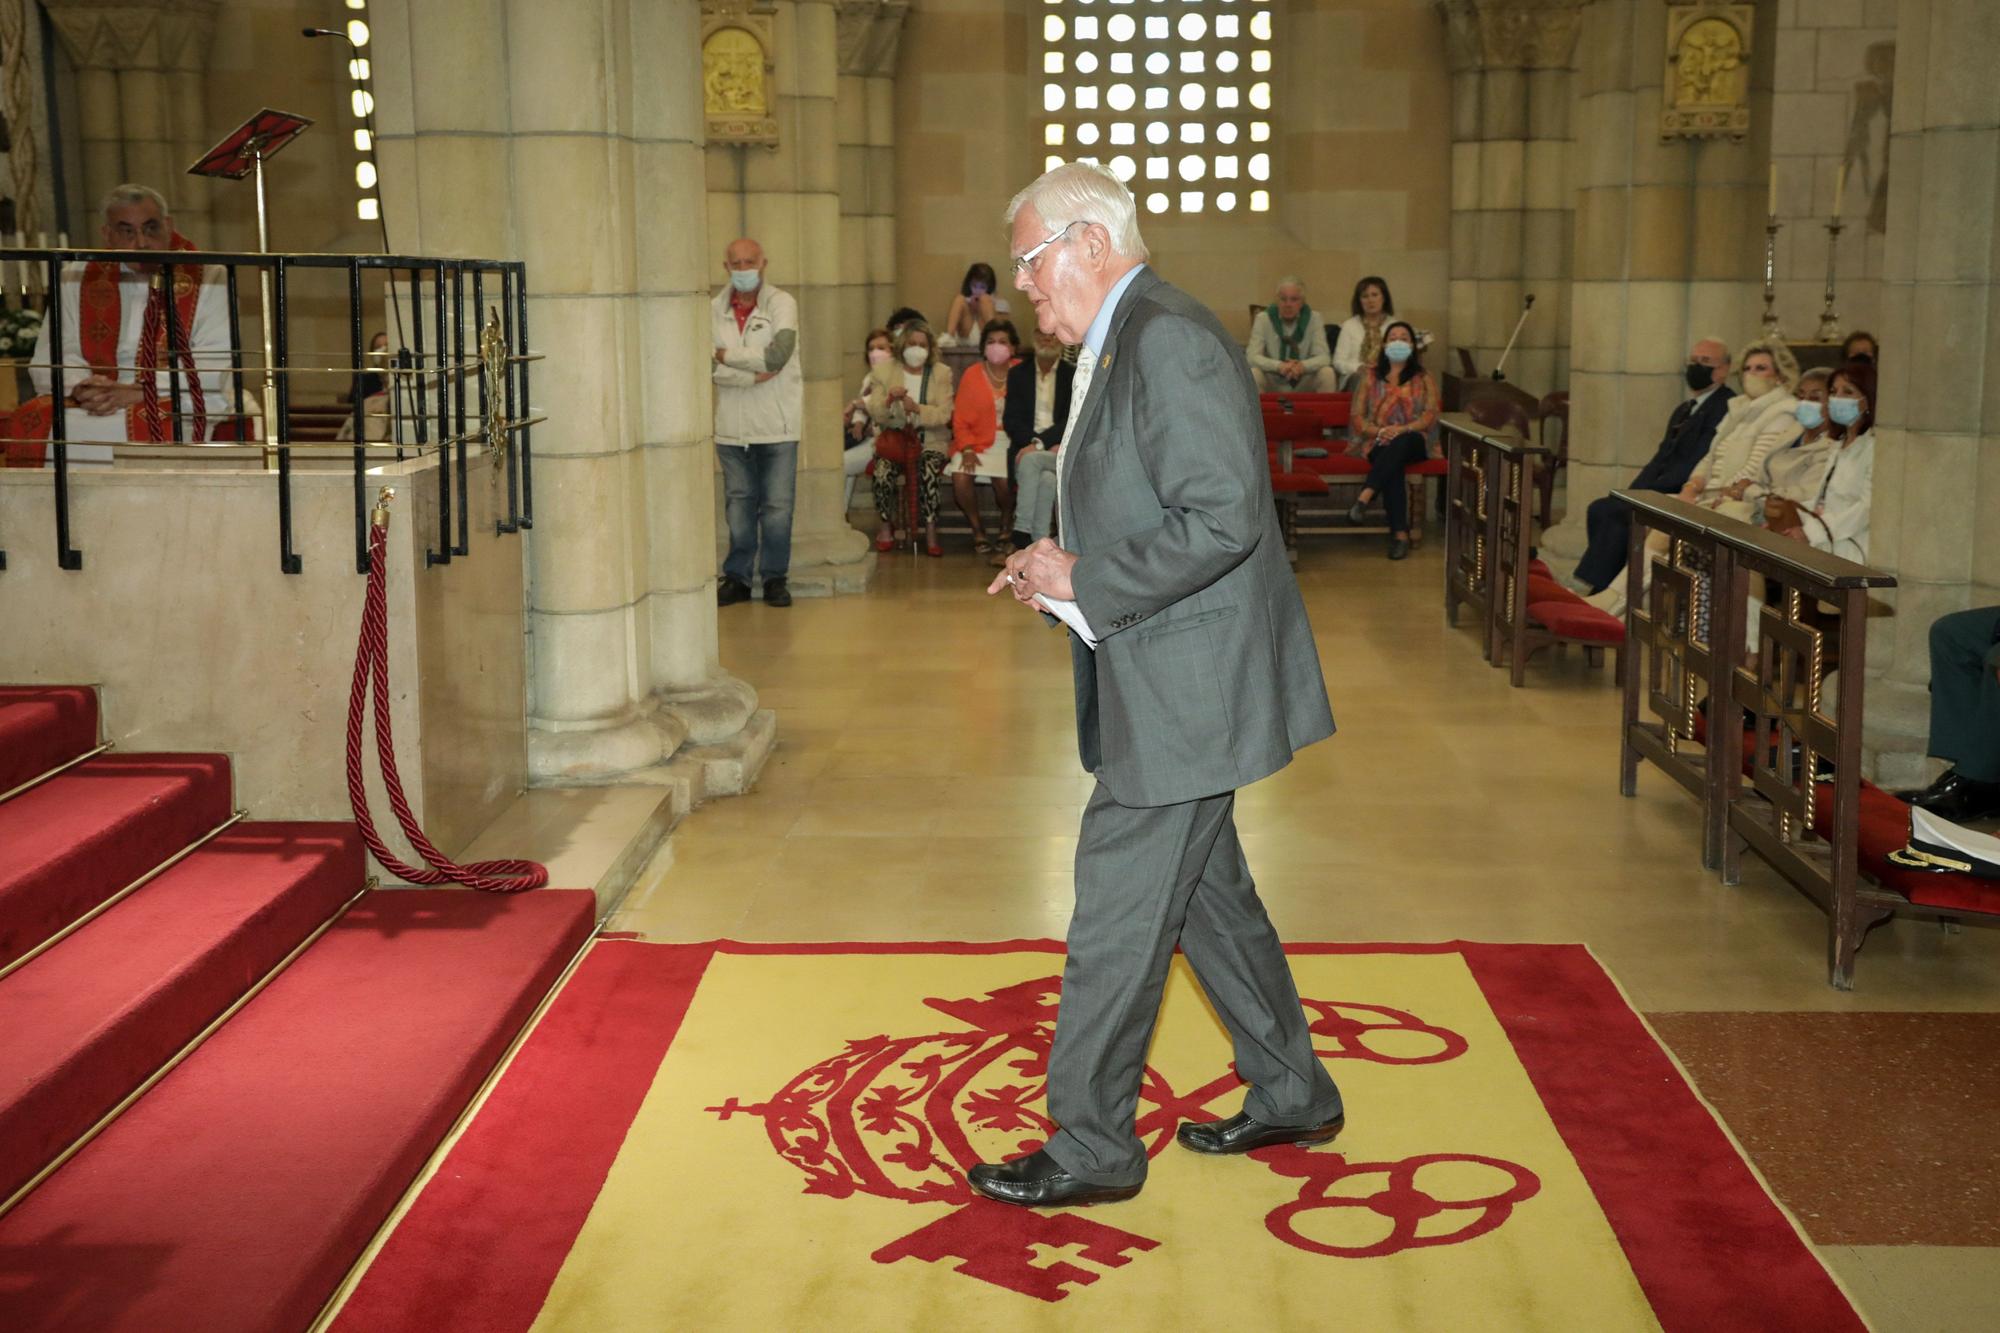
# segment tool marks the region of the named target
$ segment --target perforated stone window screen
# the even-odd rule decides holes
[[[1148,215],[1258,214],[1271,208],[1274,5],[1271,0],[1043,0],[1040,49],[1042,130],[1048,168],[1073,159],[1105,164],[1129,186]]]

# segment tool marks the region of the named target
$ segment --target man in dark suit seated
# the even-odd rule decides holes
[[[1672,494],[1678,493],[1709,449],[1733,392],[1724,384],[1730,369],[1731,353],[1721,340],[1703,339],[1692,346],[1685,371],[1692,396],[1676,409],[1654,454],[1626,489],[1640,489]],[[1575,571],[1575,578],[1593,594],[1606,589],[1626,566],[1631,522],[1630,510],[1607,495],[1590,503],[1586,511],[1587,548]]]
[[[1012,543],[1015,549],[1026,549],[1033,541],[1052,535],[1057,455],[1068,416],[1075,366],[1062,358],[1063,344],[1053,333],[1038,329],[1034,338],[1034,357],[1021,359],[1009,373],[1002,426],[1009,442],[1009,473],[1015,484],[1016,507],[1012,519]]]

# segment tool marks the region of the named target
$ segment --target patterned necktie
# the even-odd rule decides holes
[[[1058,458],[1056,481],[1056,510],[1060,523],[1064,514],[1063,503],[1064,480],[1074,451],[1070,446],[1070,437],[1079,418],[1098,358],[1087,346],[1079,346],[1072,385],[1071,401]]]

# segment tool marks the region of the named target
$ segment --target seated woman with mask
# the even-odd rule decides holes
[[[1347,516],[1351,524],[1363,524],[1370,501],[1380,495],[1388,516],[1391,538],[1387,552],[1389,560],[1403,560],[1409,553],[1410,521],[1405,469],[1439,454],[1438,421],[1441,399],[1434,383],[1418,358],[1415,331],[1410,324],[1396,320],[1385,327],[1379,360],[1365,369],[1362,384],[1353,396],[1351,411],[1351,450],[1370,461],[1370,472]]]
[[[1774,493],[1763,502],[1766,525],[1775,533],[1803,541],[1818,549],[1859,563],[1868,559],[1876,381],[1875,367],[1866,363],[1849,363],[1833,373],[1826,402],[1828,448],[1805,486],[1788,487],[1789,493]]]
[[[894,343],[894,359],[872,367],[863,399],[870,416],[881,430],[909,432],[917,437],[921,450],[918,461],[918,512],[926,530],[926,552],[933,557],[942,556],[936,533],[940,476],[947,460],[954,406],[954,389],[949,368],[935,364],[930,327],[919,318],[905,321]],[[903,468],[879,462],[875,469],[873,488],[880,525],[875,539],[878,552],[894,549],[893,521],[897,511],[896,485]]]
[[[1757,487],[1766,497],[1756,519],[1761,524],[1775,499],[1809,503],[1815,492],[1827,455],[1839,444],[1825,412],[1832,370],[1817,368],[1803,372],[1795,389],[1795,415],[1801,424],[1801,434],[1790,445],[1774,450],[1767,458]]]

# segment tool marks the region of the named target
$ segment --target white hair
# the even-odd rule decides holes
[[[1091,163],[1072,162],[1050,169],[1014,197],[1007,207],[1004,220],[1010,227],[1023,206],[1032,206],[1049,233],[1057,233],[1078,222],[1102,224],[1110,234],[1113,249],[1124,257],[1144,261],[1150,256],[1139,230],[1136,201],[1129,189],[1107,169]]]
[[[117,185],[105,195],[100,207],[100,215],[108,216],[113,208],[151,202],[157,209],[162,218],[171,217],[171,212],[167,200],[161,192],[149,186],[132,183]]]
[[[1306,293],[1306,286],[1298,277],[1289,275],[1280,279],[1276,286],[1275,291],[1280,292],[1288,288],[1296,288],[1303,298]]]
[[[1709,335],[1696,340],[1696,344],[1707,343],[1712,343],[1722,348],[1722,359],[1725,364],[1731,364],[1733,360],[1730,344],[1723,338],[1713,335]]]

